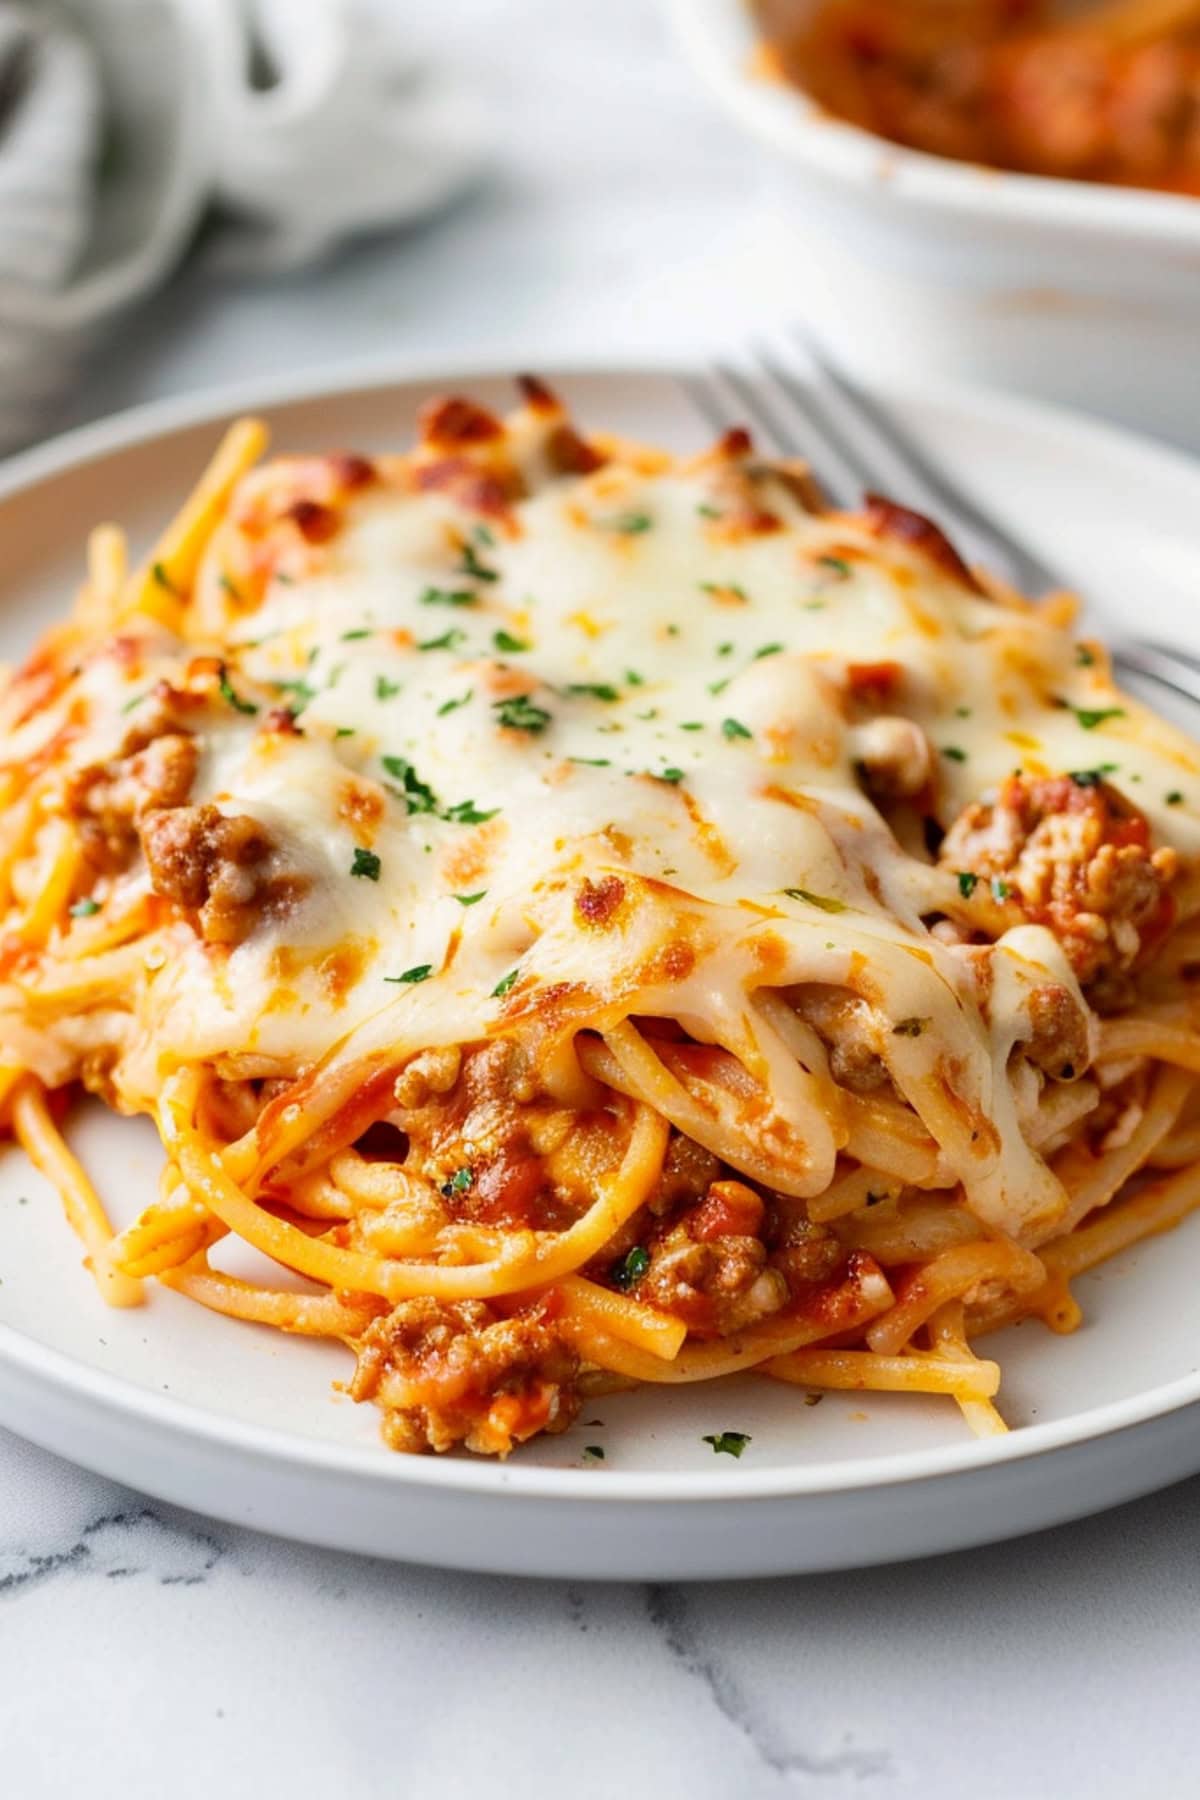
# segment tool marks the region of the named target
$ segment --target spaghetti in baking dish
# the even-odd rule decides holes
[[[758,67],[802,87],[827,112],[907,147],[938,156],[1036,175],[1098,182],[1200,197],[1200,4],[1195,0],[1088,0],[1086,5],[1064,5],[1054,0],[752,0],[764,39]]]
[[[238,423],[145,566],[131,573],[116,529],[96,529],[75,613],[48,633],[0,699],[0,1117],[61,1194],[104,1298],[133,1306],[153,1279],[218,1313],[346,1343],[349,1393],[377,1403],[394,1448],[495,1452],[569,1425],[586,1395],[624,1384],[700,1382],[747,1370],[802,1386],[949,1395],[978,1433],[1001,1431],[998,1365],[971,1348],[979,1333],[1028,1316],[1061,1333],[1081,1322],[1071,1278],[1200,1203],[1200,1050],[1189,986],[1200,974],[1200,750],[1113,685],[1103,648],[1074,634],[1068,596],[1027,601],[968,569],[934,524],[877,496],[853,514],[827,511],[803,467],[763,460],[739,431],[689,460],[578,433],[545,387],[526,379],[521,408],[504,423],[464,399],[429,405],[411,455],[260,458],[263,428]],[[166,1154],[159,1199],[117,1235],[65,1138],[72,1092],[155,1119]],[[273,1281],[228,1272],[230,1236],[280,1266]]]

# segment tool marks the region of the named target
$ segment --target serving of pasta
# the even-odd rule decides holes
[[[530,378],[506,421],[461,398],[430,404],[411,454],[262,457],[264,428],[238,422],[145,563],[132,569],[115,526],[93,531],[79,599],[0,694],[0,1122],[56,1187],[104,1299],[133,1307],[158,1283],[230,1318],[345,1343],[348,1393],[378,1406],[392,1448],[494,1454],[570,1425],[590,1396],[625,1386],[713,1381],[746,1370],[795,1387],[942,1395],[978,1434],[1003,1432],[1000,1362],[976,1353],[979,1336],[1023,1318],[1062,1334],[1082,1323],[1072,1279],[1199,1205],[1200,747],[1115,686],[1102,645],[1076,634],[1070,596],[1021,597],[967,566],[933,523],[876,495],[854,513],[829,511],[804,467],[761,458],[740,431],[690,459],[579,432],[544,385]],[[73,1094],[155,1121],[165,1153],[159,1198],[118,1233],[70,1146]],[[279,1267],[279,1280],[247,1280],[224,1267],[237,1240]]]

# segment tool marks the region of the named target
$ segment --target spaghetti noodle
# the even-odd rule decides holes
[[[970,1348],[979,1332],[1027,1316],[1063,1332],[1081,1321],[1072,1278],[1200,1204],[1200,1039],[1191,987],[1200,969],[1200,751],[1113,686],[1102,648],[1075,638],[1063,595],[1035,604],[978,581],[931,523],[875,497],[854,515],[825,511],[803,468],[761,461],[742,432],[691,461],[576,433],[552,394],[527,380],[522,409],[503,422],[464,400],[431,405],[411,455],[291,457],[260,465],[262,427],[236,425],[178,519],[135,573],[115,527],[93,533],[81,600],[0,695],[0,1118],[57,1188],[105,1300],[135,1306],[158,1284],[230,1318],[348,1345],[354,1397],[377,1402],[394,1448],[494,1452],[569,1425],[585,1395],[614,1386],[700,1382],[751,1369],[792,1385],[952,1396],[975,1431],[1000,1431],[1001,1365]],[[157,1123],[166,1154],[160,1199],[117,1234],[63,1135],[64,1102],[79,1088]],[[245,1280],[222,1260],[240,1242],[286,1271],[277,1286]]]

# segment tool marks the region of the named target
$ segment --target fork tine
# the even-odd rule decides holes
[[[731,422],[726,415],[712,377],[696,372],[687,372],[677,376],[677,382],[708,429],[718,436],[726,430]]]
[[[745,406],[754,405],[760,418],[768,411],[763,396],[764,390],[771,395],[770,419],[772,436],[786,455],[804,458],[810,465],[821,487],[835,504],[848,507],[856,504],[863,488],[862,472],[843,453],[842,446],[810,409],[801,408],[774,371],[763,364],[756,372],[753,384],[744,375],[727,366],[722,367],[723,378]],[[791,402],[790,413],[796,417],[790,424],[787,401]]]
[[[694,407],[711,430],[719,435],[735,425],[752,428],[759,442],[773,454],[790,458],[798,453],[790,438],[757,393],[733,369],[718,365],[704,375],[692,372],[682,375],[679,380]],[[733,405],[726,404],[725,388],[733,395]]]
[[[766,447],[778,455],[790,457],[800,454],[794,436],[781,421],[773,406],[765,400],[759,390],[735,369],[728,365],[718,363],[716,371],[724,385],[735,397],[739,414]]]
[[[967,540],[980,540],[985,560],[1000,563],[1022,590],[1035,592],[1062,586],[1063,582],[1032,549],[977,503],[926,451],[889,408],[848,377],[808,330],[795,326],[792,331],[820,378],[837,395],[860,432],[894,463],[898,462],[908,483],[923,488],[922,503],[949,522],[952,531]]]
[[[1200,668],[1194,659],[1182,659],[1179,654],[1148,643],[1126,641],[1113,648],[1112,657],[1115,666],[1123,675],[1133,675],[1171,690],[1195,703],[1200,703]]]
[[[759,370],[759,379],[769,385],[770,389],[788,402],[799,423],[803,446],[814,445],[823,470],[830,466],[838,472],[835,491],[849,505],[857,504],[865,492],[879,485],[880,475],[839,427],[811,384],[805,385],[779,363],[764,346],[758,345],[753,351]]]
[[[703,373],[690,372],[677,377],[692,406],[711,431],[719,433],[738,423],[750,427],[763,447],[775,455],[805,458],[823,490],[834,504],[852,505],[862,488],[862,475],[848,468],[835,447],[805,414],[798,431],[786,422],[780,407],[763,399],[762,388],[774,393],[771,383],[757,376],[754,383],[731,365],[721,364]]]
[[[1148,667],[1151,661],[1159,668],[1181,664],[1200,675],[1200,656],[1182,647],[1167,645],[1151,640],[1138,640],[1122,644],[1122,649],[1128,651],[1131,659],[1139,657]]]
[[[806,455],[822,485],[834,501],[854,500],[858,486],[894,485],[894,476],[875,466],[832,420],[823,395],[816,399],[812,384],[798,379],[761,348],[754,351],[758,369],[753,379],[725,364],[706,372],[682,374],[677,379],[698,415],[715,434],[748,420],[776,454]],[[918,464],[924,504],[949,517],[952,527],[961,532],[972,518],[983,522],[970,535],[990,537],[992,560],[1004,560],[1017,583],[1032,588],[1061,585],[1037,558],[963,496],[947,476],[931,464],[925,453],[914,447],[910,463],[907,433],[814,350],[811,357],[829,387],[843,398],[874,452],[882,438],[889,444],[891,470],[898,462],[905,473]],[[1174,694],[1195,705],[1200,703],[1200,657],[1183,649],[1142,640],[1126,640],[1111,645],[1112,663],[1122,676]]]
[[[907,471],[912,471],[924,485],[930,497],[934,514],[947,515],[955,533],[982,539],[989,560],[1005,563],[1017,586],[1028,593],[1069,585],[1023,542],[973,500],[926,452],[894,414],[862,387],[850,380],[814,342],[810,333],[797,326],[795,332],[821,377],[843,400],[862,430],[869,427]],[[1194,703],[1200,702],[1200,657],[1181,647],[1128,638],[1113,648],[1113,661],[1121,672],[1170,690]],[[784,372],[774,371],[769,357],[759,356],[764,367],[801,406],[797,382]],[[817,409],[810,395],[809,413]]]
[[[917,507],[945,524],[971,558],[1000,564],[1014,580],[1020,580],[1015,565],[998,555],[992,539],[982,539],[948,504],[943,491],[934,492],[905,457],[830,379],[824,364],[817,366],[815,353],[809,360],[813,367],[798,371],[785,366],[781,360],[760,346],[754,350],[759,380],[794,417],[805,440],[820,443],[825,461],[836,457],[840,469],[846,472],[835,496],[845,504],[856,504],[861,493],[875,491]]]

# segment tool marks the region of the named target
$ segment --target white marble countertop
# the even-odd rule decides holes
[[[451,1796],[461,1793],[771,1797],[797,1795],[1038,1800],[1085,1793],[1094,1800],[1200,1792],[1191,1727],[1199,1647],[1200,1481],[1085,1523],[981,1552],[867,1573],[710,1587],[586,1587],[451,1575],[304,1549],[185,1515],[81,1473],[0,1433],[0,1793],[15,1800],[49,1800],[68,1791],[98,1797]],[[247,289],[185,275],[98,358],[65,423],[236,375],[272,375],[356,356],[443,356],[449,367],[512,358],[548,366],[579,356],[704,353],[787,310],[771,281],[770,222],[758,204],[754,154],[709,114],[642,0],[505,0],[503,33],[487,0],[455,0],[436,27],[522,129],[507,133],[485,181],[450,214],[396,241],[362,248],[327,270]]]

